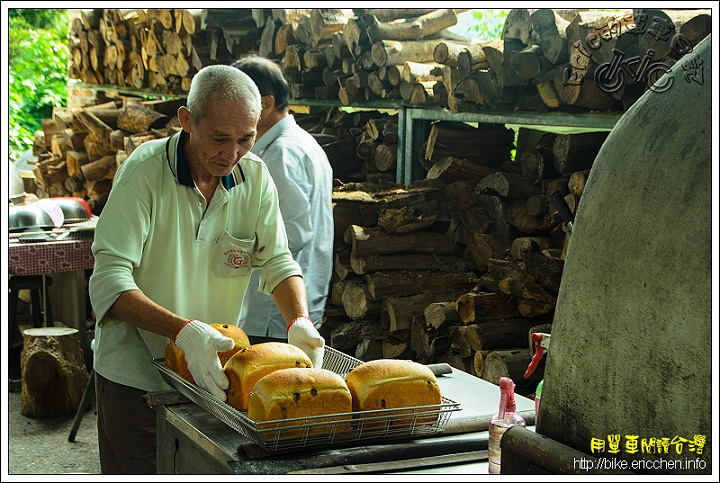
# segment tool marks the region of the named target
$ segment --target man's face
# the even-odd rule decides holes
[[[256,139],[259,110],[251,108],[252,103],[245,100],[220,103],[211,103],[208,115],[196,123],[187,110],[180,114],[180,120],[184,130],[190,134],[188,149],[191,164],[199,163],[201,167],[213,176],[225,176],[230,174],[237,163],[252,147]]]

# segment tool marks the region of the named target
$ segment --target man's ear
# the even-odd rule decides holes
[[[189,111],[185,106],[181,106],[178,110],[178,119],[184,131],[189,133],[191,131],[191,127],[194,123],[193,119]]]
[[[275,100],[273,95],[265,95],[261,97],[261,111],[265,111],[267,109],[274,110],[275,108]]]

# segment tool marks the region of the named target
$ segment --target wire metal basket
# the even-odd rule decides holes
[[[260,422],[249,419],[246,411],[240,411],[211,395],[208,391],[186,380],[164,365],[164,358],[152,360],[166,382],[186,397],[265,450],[270,451],[295,449],[313,446],[329,446],[356,441],[385,440],[443,432],[452,412],[462,409],[458,403],[443,396],[441,404],[382,410],[362,411]],[[326,345],[323,367],[345,377],[351,369],[361,364],[361,360],[352,357]]]

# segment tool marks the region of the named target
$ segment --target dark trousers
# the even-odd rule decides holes
[[[97,403],[97,418],[99,451],[102,474],[156,474],[156,437],[157,431],[156,412],[149,407],[144,397],[145,391],[112,382],[96,373],[95,383]]]

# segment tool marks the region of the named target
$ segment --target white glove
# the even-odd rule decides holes
[[[225,391],[229,386],[229,381],[223,370],[217,353],[230,350],[234,347],[235,343],[233,339],[222,335],[219,331],[205,323],[195,320],[191,320],[182,327],[175,337],[175,344],[184,351],[186,362],[195,382],[221,401],[226,401],[226,395]]]
[[[307,354],[311,361],[314,368],[321,368],[323,363],[325,342],[323,337],[319,333],[309,318],[303,316],[293,320],[288,328],[288,343],[300,348]]]

